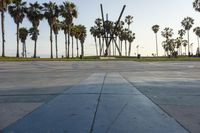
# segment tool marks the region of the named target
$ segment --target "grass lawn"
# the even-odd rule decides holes
[[[115,59],[111,58],[113,59],[107,59],[101,60],[99,57],[95,56],[87,56],[86,58],[85,56],[83,60],[82,60],[79,58],[72,58],[74,59],[70,58],[70,59],[65,58],[61,58],[55,59],[57,58],[52,59],[48,58],[24,58],[8,57],[0,57],[0,62],[8,61],[12,62],[13,61],[108,61],[112,60],[115,61],[113,60],[122,61],[132,61],[145,62],[149,62],[166,61],[200,61],[200,58],[198,57],[181,57],[175,58],[159,57],[143,57],[139,59],[135,57],[115,57]]]

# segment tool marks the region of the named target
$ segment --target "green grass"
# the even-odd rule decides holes
[[[200,58],[198,57],[181,57],[175,58],[159,57],[143,57],[139,59],[135,57],[122,57],[124,56],[118,57],[120,56],[115,57],[115,59],[104,60],[100,60],[99,57],[95,56],[87,56],[86,58],[85,56],[83,60],[82,60],[79,58],[72,58],[74,59],[70,58],[70,59],[65,58],[61,58],[55,59],[57,58],[52,59],[48,58],[24,58],[8,57],[0,57],[0,62],[7,62],[24,61],[111,61],[109,60],[118,61],[129,61],[146,62],[150,62],[167,61],[200,61]]]

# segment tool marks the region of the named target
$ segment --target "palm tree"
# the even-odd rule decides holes
[[[96,52],[97,57],[98,55],[98,51],[97,42],[96,38],[97,40],[97,28],[98,27],[95,26],[91,27],[90,31],[91,33],[91,35],[93,35],[95,42]]]
[[[49,3],[43,3],[44,9],[43,8],[44,13],[44,17],[47,19],[50,29],[50,44],[51,50],[50,48],[51,53],[50,57],[53,58],[53,41],[52,36],[53,26],[55,22],[59,15],[59,9],[55,2],[54,3],[50,1]]]
[[[128,37],[129,47],[129,55],[128,53],[129,57],[131,54],[131,49],[132,43],[135,39],[135,33],[130,32]]]
[[[80,30],[80,34],[79,38],[81,45],[81,59],[83,59],[84,55],[84,43],[87,35],[86,32],[87,34],[86,27],[82,25],[79,25]]]
[[[13,2],[8,8],[9,14],[10,12],[11,17],[13,17],[15,24],[16,22],[17,28],[17,35],[16,33],[17,37],[17,52],[16,57],[19,57],[19,26],[21,22],[22,24],[24,17],[25,19],[26,6],[26,2],[22,2],[22,0],[13,0]]]
[[[7,10],[8,5],[13,1],[11,0],[1,0],[0,2],[0,6],[1,18],[1,22],[2,36],[2,57],[5,57],[5,29],[4,25],[5,17],[5,13]]]
[[[200,51],[199,50],[200,46],[199,48],[199,43],[200,31],[200,27],[197,27],[193,29],[193,33],[194,31],[197,37],[198,46],[198,50],[197,53],[199,57]]]
[[[23,57],[27,57],[26,46],[26,41],[29,31],[25,28],[20,28],[19,31],[19,37],[21,41],[23,46],[22,51],[22,55]]]
[[[68,41],[67,40],[68,28],[69,30],[68,26],[65,21],[62,21],[61,24],[61,29],[63,30],[65,37],[65,57],[67,58],[69,54],[68,53],[68,42],[67,44]]]
[[[80,25],[75,25],[75,35],[77,48],[77,59],[79,56],[79,45],[78,40],[81,33],[80,29]]]
[[[102,35],[102,29],[103,25],[101,24],[103,24],[102,19],[98,18],[95,20],[95,24],[97,24],[95,26],[97,27],[96,31],[97,35],[96,33],[98,40],[99,38],[99,54],[101,57],[102,48],[102,44],[100,43],[102,43],[101,39]]]
[[[165,42],[164,40],[162,44],[163,44],[163,47],[165,51],[165,53],[166,51],[168,56],[169,56],[169,52],[170,46],[168,45],[172,43],[172,39],[170,42],[170,38],[172,37],[173,33],[173,29],[172,29],[168,27],[166,27],[161,33],[161,35],[165,38],[166,38]]]
[[[194,19],[190,17],[188,17],[184,18],[184,19],[181,23],[185,30],[187,30],[188,40],[188,44],[189,44],[189,31],[192,27],[192,26],[194,23]],[[188,46],[188,56],[190,56],[190,49],[189,45]]]
[[[154,25],[153,24],[152,29],[155,34],[156,40],[156,54],[158,57],[158,44],[157,37],[157,33],[159,30],[159,25]]]
[[[70,39],[70,28],[73,22],[74,17],[75,18],[77,18],[78,14],[77,12],[76,5],[74,3],[67,1],[68,2],[63,2],[63,3],[60,7],[60,13],[61,15],[64,19],[64,21],[68,28],[67,32],[68,31],[67,35],[68,33],[68,51],[67,53],[68,55],[67,55],[69,59],[69,51]]]
[[[193,3],[193,7],[196,11],[200,12],[200,1],[199,0],[195,0]]]
[[[31,38],[34,42],[35,40],[34,49],[34,53],[33,57],[36,58],[37,42],[38,37],[39,33],[38,27],[40,23],[40,22],[43,18],[43,15],[41,11],[42,11],[43,7],[41,6],[40,5],[38,2],[34,2],[36,3],[31,4],[33,3],[30,3],[30,7],[27,8],[27,17],[32,24],[33,27],[30,30],[30,35],[32,36]]]
[[[55,36],[55,40],[56,52],[56,58],[58,58],[58,49],[57,40],[57,36],[61,27],[61,24],[59,20],[58,19],[54,22],[53,27],[53,31]]]
[[[73,24],[70,29],[70,34],[72,41],[72,59],[74,56],[74,37],[76,33],[75,34],[76,30],[75,28],[76,28]]]
[[[128,26],[128,30],[130,30],[130,26],[133,22],[133,16],[131,16],[129,15],[125,17],[125,24],[126,22]]]
[[[181,56],[182,54],[182,44],[183,36],[185,35],[186,31],[183,29],[182,29],[178,31],[179,37],[180,35],[181,44],[180,49],[181,47]]]
[[[188,41],[187,40],[183,40],[182,43],[183,47],[184,45],[185,51],[185,56],[186,54],[186,46],[188,45]]]

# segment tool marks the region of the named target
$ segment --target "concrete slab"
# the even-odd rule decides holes
[[[142,94],[134,87],[123,78],[120,74],[115,73],[113,74],[108,74],[104,84],[103,92],[109,91],[114,93],[102,93],[97,113],[93,130],[94,133],[147,133],[145,132],[152,133],[186,133],[188,132],[171,117],[169,116],[158,107],[146,97]]]
[[[6,128],[8,126],[12,123],[16,122],[19,119],[23,117],[29,113],[30,112],[31,112],[43,104],[44,103],[0,103],[0,129]]]
[[[96,93],[100,92],[103,82],[105,74],[94,74],[85,81],[89,81],[87,82],[83,82],[69,90],[69,93],[65,93],[57,97],[48,103],[38,109],[17,122],[13,124],[7,128],[3,130],[3,133],[8,133],[12,132],[17,133],[53,133],[60,133],[67,132],[76,133],[83,132],[88,133],[90,130],[90,128],[95,111],[98,97],[99,97],[99,94],[91,94],[92,93],[94,92],[93,89],[97,91]],[[89,90],[93,91],[91,93],[87,90]]]

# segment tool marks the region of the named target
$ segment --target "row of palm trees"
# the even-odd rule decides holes
[[[131,50],[132,42],[134,41],[135,37],[135,33],[134,33],[130,30],[130,26],[133,22],[133,17],[129,15],[127,16],[126,16],[124,21],[120,21],[117,27],[117,30],[114,30],[115,25],[116,23],[112,21],[106,20],[104,26],[102,20],[103,19],[98,18],[95,20],[95,24],[94,26],[90,28],[90,31],[93,37],[94,37],[96,50],[96,55],[99,56],[105,55],[106,45],[106,39],[104,35],[107,34],[114,34],[114,39],[108,49],[108,55],[111,56],[111,55],[116,56],[117,54],[117,47],[118,49],[118,55],[120,55],[121,56],[123,52],[123,45],[124,47],[124,56],[130,56],[131,54]],[[128,48],[127,46],[127,41],[129,44]],[[118,41],[118,43],[114,43]],[[105,32],[106,29],[106,34]],[[97,40],[98,38],[98,42]],[[116,33],[113,33],[114,32]]]
[[[190,30],[192,27],[194,23],[194,19],[190,17],[185,17],[181,23],[183,27],[184,28],[178,31],[179,36],[176,38],[175,39],[173,38],[172,37],[174,33],[173,34],[173,29],[172,29],[168,27],[164,28],[164,29],[161,33],[161,34],[165,39],[166,40],[162,42],[162,45],[164,49],[167,54],[167,55],[171,55],[177,52],[177,55],[182,55],[183,53],[182,46],[185,47],[185,56],[188,52],[188,56],[192,55],[193,54],[191,49],[190,38]],[[160,28],[159,25],[154,25],[153,24],[152,29],[156,36],[156,54],[158,57],[158,49],[157,36],[157,32],[158,32]],[[193,30],[193,31],[197,37],[198,43],[197,53],[199,56],[199,43],[200,31],[200,27],[195,27]],[[182,39],[187,32],[187,40]],[[187,53],[186,50],[186,46],[188,46],[188,51]]]
[[[189,57],[190,56],[193,54],[192,51],[192,44],[190,44],[190,34],[189,34],[192,27],[194,23],[194,19],[190,17],[187,17],[182,20],[181,24],[183,27],[184,28],[178,31],[179,37],[178,37],[175,39],[172,38],[173,34],[173,29],[172,29],[168,27],[164,28],[164,29],[161,33],[161,34],[165,39],[166,40],[162,42],[162,45],[167,55],[173,55],[173,54],[177,55],[181,55],[183,54],[182,45],[185,49],[185,56],[187,52]],[[197,51],[197,55],[200,56],[200,48],[199,44],[200,32],[200,27],[195,27],[193,30],[193,31],[197,37],[198,46]],[[158,24],[152,26],[152,29],[155,34],[156,38],[156,54],[158,57],[158,49],[157,32],[159,31],[160,27],[161,26],[157,25]],[[193,6],[196,11],[200,12],[200,0],[196,0],[193,2]],[[187,32],[187,40],[182,39]],[[186,53],[186,48],[188,45],[188,50]]]
[[[2,23],[2,57],[5,57],[5,53],[4,20],[4,13],[8,10],[9,13],[13,19],[17,27],[17,52],[16,57],[19,57],[19,40],[21,40],[23,48],[22,53],[23,57],[27,57],[26,52],[26,41],[28,34],[30,37],[34,42],[34,53],[33,57],[36,58],[37,56],[37,42],[39,34],[39,30],[38,28],[40,24],[40,22],[44,19],[46,19],[49,25],[50,29],[50,58],[53,58],[53,32],[55,36],[55,39],[56,58],[58,58],[58,50],[57,37],[60,30],[63,30],[65,37],[65,57],[69,58],[70,48],[70,43],[72,47],[71,49],[72,51],[72,57],[74,57],[74,38],[76,39],[77,51],[77,55],[75,56],[79,57],[79,41],[81,45],[81,57],[85,56],[84,55],[84,43],[86,36],[86,27],[82,25],[74,25],[73,22],[74,18],[77,18],[78,14],[77,12],[76,5],[73,3],[68,1],[64,2],[63,3],[63,4],[58,6],[55,2],[51,2],[51,1],[42,4],[42,5],[37,2],[33,3],[29,3],[29,6],[27,7],[27,3],[22,1],[23,0],[2,0],[0,4],[1,17]],[[29,29],[22,27],[20,29],[20,25],[23,21],[26,16],[31,23],[32,25],[33,26]],[[62,16],[62,21],[59,20],[61,17],[58,16]]]

